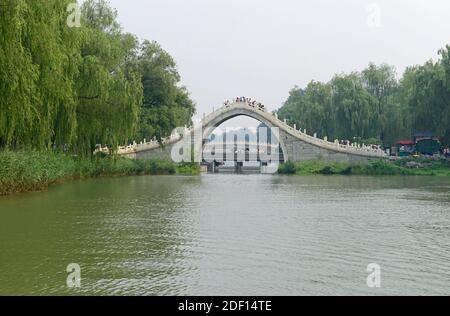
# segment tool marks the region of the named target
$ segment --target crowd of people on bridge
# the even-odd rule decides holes
[[[223,103],[226,108],[230,107],[235,103],[245,103],[249,106],[254,107],[252,108],[257,108],[262,111],[265,111],[265,105],[251,98],[248,98],[244,96],[240,96],[242,97],[237,97],[232,100],[234,101],[227,100]],[[352,146],[353,143],[349,140],[341,140],[339,143],[342,145],[348,146]],[[373,145],[366,145],[373,150],[380,150],[381,146],[377,145]],[[447,153],[447,156],[450,155],[450,149]]]
[[[446,158],[450,158],[450,148],[446,147],[448,148],[444,148],[443,150],[443,154]]]
[[[257,100],[252,100],[252,98],[242,97],[237,97],[234,99],[234,103],[247,103],[247,105],[252,107],[257,108],[262,111],[265,111],[265,105],[260,102],[256,101]],[[226,107],[230,107],[232,104],[233,103],[228,100],[224,102],[224,104]]]
[[[351,144],[352,143],[348,140],[341,140],[340,143],[342,145],[350,146]]]
[[[349,140],[341,140],[339,143],[342,145],[348,146],[352,146],[352,142]],[[366,146],[369,147],[374,150],[380,150],[381,148],[381,146],[379,145],[375,145],[371,144]]]

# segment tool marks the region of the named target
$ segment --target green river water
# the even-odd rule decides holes
[[[308,295],[368,295],[393,294],[450,295],[450,179],[421,177],[297,177],[258,175],[203,175],[196,177],[170,176],[152,176],[96,179],[69,183],[52,187],[46,192],[30,193],[0,198],[0,295]],[[381,288],[369,288],[366,283],[367,265],[375,263],[381,267]],[[66,268],[71,262],[81,266],[81,288],[68,288]]]

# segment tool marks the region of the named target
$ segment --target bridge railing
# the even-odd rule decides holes
[[[267,111],[263,108],[249,104],[248,102],[233,102],[231,103],[225,104],[207,115],[205,113],[202,119],[202,125],[205,126],[210,122],[221,115],[234,108],[240,108],[252,111],[262,116],[273,125],[283,129],[292,135],[308,143],[330,150],[352,154],[379,157],[387,157],[386,153],[383,150],[362,144],[343,145],[336,140],[334,142],[330,142],[327,138],[323,139],[317,137],[315,133],[313,136],[307,134],[306,130],[297,129],[297,127],[288,125],[286,121],[282,121],[275,115]],[[145,151],[159,148],[160,144],[155,138],[149,142],[134,143],[127,146],[119,147],[118,152],[121,155],[125,155],[141,151]],[[178,141],[183,138],[186,133],[193,131],[194,127],[185,127],[184,133],[174,133],[162,141],[163,144],[169,144]]]
[[[368,155],[380,157],[387,157],[386,153],[382,150],[378,148],[373,148],[364,144],[359,144],[345,145],[341,144],[336,140],[333,142],[328,141],[328,139],[322,139],[317,137],[316,135],[312,136],[295,127],[288,125],[286,121],[282,121],[277,117],[268,112],[263,109],[250,105],[246,102],[235,102],[224,106],[203,117],[203,123],[205,124],[232,108],[237,108],[235,107],[243,108],[250,110],[258,114],[263,116],[275,126],[281,127],[295,136],[307,142],[320,147],[325,147],[326,149],[360,155]]]

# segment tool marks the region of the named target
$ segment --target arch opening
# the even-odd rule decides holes
[[[278,128],[274,127],[267,121],[256,115],[238,112],[240,113],[229,113],[210,122],[205,125],[203,133],[202,160],[210,172],[258,173],[274,173],[267,171],[285,161],[285,147]]]

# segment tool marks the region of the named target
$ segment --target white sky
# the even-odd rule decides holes
[[[311,0],[305,1],[289,0],[109,0],[119,13],[119,19],[125,31],[136,34],[142,39],[156,40],[176,59],[183,83],[187,86],[198,106],[198,116],[220,106],[224,100],[240,95],[260,100],[271,110],[278,108],[287,99],[289,90],[296,85],[303,87],[311,80],[329,81],[335,73],[361,70],[371,61],[378,63],[386,62],[396,66],[400,75],[406,66],[423,63],[430,58],[436,58],[439,49],[450,43],[450,0]],[[377,22],[376,7],[369,7],[375,3],[380,9],[380,27],[373,27]]]

